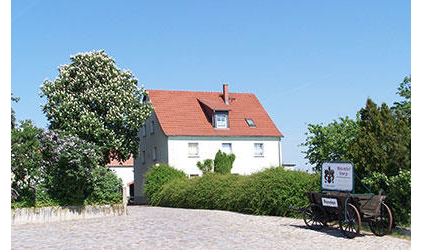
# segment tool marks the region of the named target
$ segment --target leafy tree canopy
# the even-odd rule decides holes
[[[304,133],[307,135],[306,141],[300,145],[302,146],[306,146],[307,150],[301,152],[305,154],[305,158],[308,159],[309,163],[315,165],[314,170],[316,171],[320,171],[324,162],[340,160],[346,160],[347,150],[347,146],[354,137],[357,130],[357,122],[347,117],[344,118],[340,118],[339,121],[334,120],[334,121],[326,126],[322,124],[308,124],[308,132]]]
[[[306,141],[299,145],[307,147],[307,151],[303,151],[310,164],[315,165],[314,170],[319,171],[323,162],[339,160],[350,160],[357,164],[362,172],[367,171],[388,171],[391,173],[397,173],[401,169],[410,169],[410,164],[407,160],[410,156],[410,116],[411,78],[406,76],[398,88],[397,94],[406,100],[395,102],[391,109],[384,103],[379,107],[370,99],[367,100],[366,107],[360,110],[357,114],[357,121],[351,120],[347,117],[341,118],[339,122],[335,121],[325,126],[322,124],[309,124],[308,129]],[[396,159],[404,160],[399,167],[395,160],[388,159],[397,155]],[[397,167],[396,171],[391,169]],[[403,127],[404,123],[408,128]],[[366,153],[366,157],[362,156]]]
[[[16,121],[15,111],[14,111],[12,107],[11,110],[11,129],[13,129],[17,126]],[[18,101],[19,103],[20,97],[14,97],[12,92],[11,97],[11,101],[13,101],[17,103]]]
[[[120,69],[116,67],[114,59],[101,50],[70,56],[71,63],[60,67],[58,77],[53,81],[46,80],[41,87],[41,97],[47,97],[47,102],[42,108],[50,123],[50,129],[58,129],[73,134],[86,141],[93,143],[99,147],[103,155],[102,163],[106,164],[112,159],[123,161],[138,153],[139,142],[137,136],[138,130],[151,113],[151,105],[141,102],[146,94],[143,88],[137,88],[138,81],[130,71]]]
[[[356,137],[349,145],[348,151],[349,157],[354,163],[357,172],[363,174],[375,172],[384,173],[388,176],[393,176],[398,174],[400,170],[410,170],[411,162],[410,163],[411,143],[411,133],[409,124],[409,120],[402,116],[400,113],[396,116],[390,108],[384,102],[379,108],[371,99],[367,99],[366,107],[359,111],[360,118],[358,122],[358,128]]]
[[[399,102],[395,102],[393,107],[391,108],[402,115],[406,117],[410,120],[411,114],[411,77],[410,76],[404,78],[403,82],[401,82],[397,92],[396,93],[403,98],[405,99]]]

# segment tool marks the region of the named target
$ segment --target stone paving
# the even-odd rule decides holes
[[[347,239],[342,236],[338,228],[325,229],[321,231],[314,231],[306,228],[303,220],[287,218],[264,216],[255,216],[223,211],[180,209],[143,206],[128,206],[128,216],[111,217],[40,224],[15,225],[11,227],[11,243],[12,249],[360,249],[410,249],[410,240],[397,238],[391,236],[377,237],[365,232],[360,236],[353,239]]]

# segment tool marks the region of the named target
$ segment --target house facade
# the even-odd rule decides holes
[[[196,163],[208,159],[214,159],[216,153],[220,150],[227,153],[232,153],[236,156],[231,173],[245,175],[273,166],[278,166],[282,165],[281,146],[281,140],[283,136],[273,122],[254,94],[248,93],[229,93],[227,84],[223,84],[223,92],[174,91],[158,90],[148,90],[148,100],[152,104],[154,111],[141,128],[138,135],[140,139],[139,155],[134,160],[134,200],[136,204],[145,204],[146,202],[143,191],[146,172],[155,164],[166,163],[175,168],[183,171],[190,177],[198,176],[203,173],[197,168]]]
[[[133,157],[131,157],[126,161],[122,162],[116,161],[118,160],[113,160],[108,164],[105,166],[109,169],[115,173],[117,177],[118,177],[122,179],[123,185],[127,187],[126,192],[127,190],[127,196],[134,196],[129,194],[129,191],[131,186],[131,184],[133,189],[134,179],[134,161]]]

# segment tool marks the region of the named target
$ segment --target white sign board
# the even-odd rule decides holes
[[[322,168],[322,190],[348,191],[353,191],[353,167],[352,163],[329,163],[323,163]]]
[[[338,207],[337,199],[333,198],[321,198],[322,200],[322,205],[325,206],[334,207]]]

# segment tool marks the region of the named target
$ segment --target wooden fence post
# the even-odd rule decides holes
[[[123,198],[122,198],[124,209],[124,215],[127,215],[127,192],[126,194],[127,190],[127,187],[125,186],[123,186],[122,193]]]

